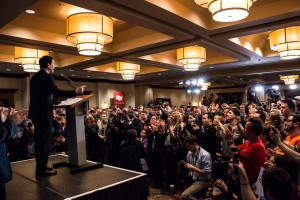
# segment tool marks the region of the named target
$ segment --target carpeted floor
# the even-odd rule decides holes
[[[149,200],[177,200],[181,199],[180,197],[180,193],[176,193],[176,194],[168,192],[166,192],[163,190],[156,188],[154,188],[150,186],[150,195],[148,199]]]

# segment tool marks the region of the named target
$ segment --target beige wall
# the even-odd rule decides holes
[[[26,83],[27,78],[0,78],[0,83],[1,81],[0,88],[3,89],[16,89],[18,90],[14,93],[14,97],[15,101],[14,104],[16,109],[28,108],[29,102],[27,87],[27,81]]]
[[[153,92],[153,99],[158,98],[170,98],[172,103],[172,107],[173,106],[187,105],[190,101],[191,103],[191,96],[188,94],[187,94],[185,90],[173,89],[168,89],[152,88]]]
[[[152,88],[148,86],[134,86],[134,84],[115,84],[99,82],[74,82],[73,85],[75,86],[86,85],[86,90],[91,91],[94,95],[90,100],[90,106],[101,107],[106,107],[110,106],[114,91],[124,92],[126,105],[128,106],[141,105],[145,105],[151,100],[157,98],[170,98],[173,106],[186,105],[190,102],[190,103],[202,101],[201,100],[203,96],[208,96],[212,93],[217,94],[217,93],[232,92],[243,92],[243,102],[246,102],[246,98],[248,86],[240,88],[218,89],[210,89],[206,91],[203,91],[199,94],[188,94],[185,90],[173,89]],[[28,108],[29,104],[29,77],[25,78],[4,78],[0,77],[1,84],[0,88],[7,89],[17,89],[14,95],[15,100],[14,104],[16,109]],[[68,90],[73,89],[64,81],[56,81],[56,83],[59,88]],[[279,90],[283,99],[284,96],[284,89],[287,89],[287,86],[281,85]],[[257,94],[261,101],[265,100],[266,96],[267,95],[263,92]]]

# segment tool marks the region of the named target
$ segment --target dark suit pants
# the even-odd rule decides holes
[[[5,184],[4,183],[0,183],[0,199],[2,200],[6,200],[6,191]]]
[[[52,131],[52,125],[51,121],[47,121],[43,122],[39,121],[41,122],[33,122],[35,127],[35,149],[36,167],[36,171],[40,172],[46,170],[48,161],[48,156],[49,156],[52,144],[52,139],[53,139],[51,131]]]

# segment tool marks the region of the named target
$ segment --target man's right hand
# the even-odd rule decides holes
[[[81,86],[80,86],[76,88],[76,94],[78,95],[82,95],[84,91],[84,88],[87,86],[85,85]]]

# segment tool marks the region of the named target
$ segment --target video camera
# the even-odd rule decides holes
[[[219,179],[224,179],[225,174],[227,174],[229,169],[229,163],[236,164],[240,163],[239,162],[238,153],[239,155],[240,149],[234,146],[230,148],[233,153],[233,157],[227,157],[221,156],[217,157],[215,161],[214,160],[214,165],[215,169],[214,176],[216,179],[221,178]],[[237,171],[238,170],[235,170],[235,174]]]
[[[238,155],[240,152],[242,150],[234,146],[233,147],[232,145],[231,150],[234,154],[233,159],[233,163],[235,164],[239,164],[239,160]]]

